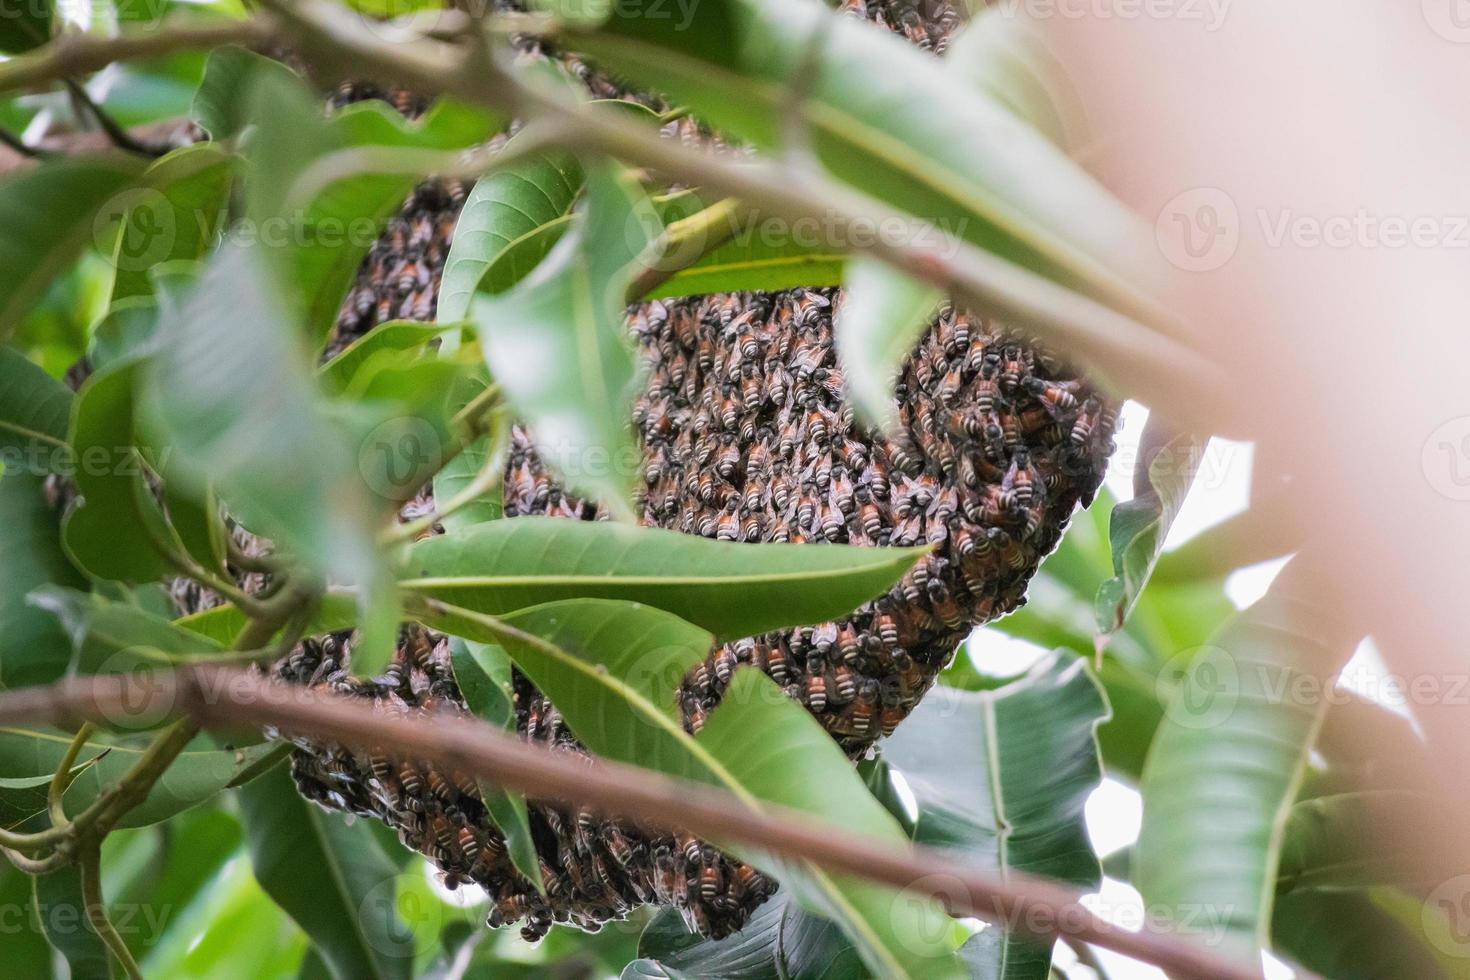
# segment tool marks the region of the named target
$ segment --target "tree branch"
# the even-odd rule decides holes
[[[29,88],[96,71],[113,63],[233,44],[260,46],[274,41],[277,36],[275,21],[267,17],[259,16],[246,20],[132,32],[113,37],[68,32],[37,50],[0,63],[0,92]]]
[[[1040,939],[1065,938],[1097,945],[1161,966],[1174,976],[1213,980],[1259,980],[1259,970],[1221,958],[1195,941],[1164,931],[1131,932],[1097,918],[1081,904],[1078,892],[1015,872],[1005,878],[958,862],[953,854],[922,847],[894,848],[814,820],[807,814],[765,804],[755,812],[728,793],[623,764],[574,760],[475,720],[445,716],[429,724],[409,718],[384,716],[364,701],[269,681],[255,672],[202,666],[158,678],[141,692],[120,676],[67,679],[50,686],[0,693],[0,726],[105,719],[127,705],[136,712],[140,694],[154,707],[174,709],[199,726],[220,728],[269,727],[307,737],[358,746],[393,745],[399,755],[462,770],[537,799],[570,801],[658,830],[680,829],[706,839],[750,844],[772,853],[903,889],[931,891],[955,915],[978,916]]]

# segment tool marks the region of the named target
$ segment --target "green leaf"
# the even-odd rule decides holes
[[[1014,870],[1056,879],[1091,891],[1100,885],[1101,871],[1086,829],[1084,804],[1103,779],[1095,730],[1110,714],[1102,692],[1079,658],[1056,652],[1019,680],[989,692],[940,691],[931,694],[884,744],[884,759],[901,774],[919,808],[914,838],[924,844],[958,850],[971,862],[1005,875]],[[990,927],[974,939],[963,956],[984,975],[1015,980],[1048,977],[1051,957],[1049,948]]]
[[[199,635],[222,647],[230,646],[248,622],[245,617],[234,605],[222,605],[173,620],[176,625]],[[318,635],[352,628],[357,622],[356,595],[350,592],[328,591],[306,630],[306,635]]]
[[[49,980],[52,976],[52,948],[45,935],[39,918],[26,906],[34,904],[34,886],[32,877],[7,864],[0,864],[0,906],[12,911],[7,922],[6,949],[6,967],[14,976]]]
[[[1392,893],[1388,888],[1364,892],[1314,892],[1284,896],[1277,900],[1272,927],[1276,945],[1307,969],[1334,980],[1376,980],[1413,977],[1417,980],[1462,980],[1469,973],[1462,949],[1451,951],[1447,958],[1436,957],[1419,930],[1424,907],[1419,899]],[[1395,914],[1396,905],[1406,906],[1407,917]]]
[[[94,372],[99,372],[124,361],[137,359],[147,355],[156,347],[156,331],[159,315],[159,303],[152,295],[129,297],[110,306],[103,318],[94,328],[87,355]]]
[[[504,453],[498,453],[492,458],[491,436],[487,435],[478,438],[466,446],[436,473],[433,482],[433,498],[437,507],[442,508],[467,488],[489,466],[504,466]],[[503,489],[497,485],[490,491],[481,494],[469,502],[442,516],[439,523],[451,534],[481,523],[498,520],[503,516]]]
[[[1103,637],[1113,635],[1124,625],[1161,554],[1169,529],[1185,499],[1203,455],[1204,446],[1199,438],[1189,433],[1171,435],[1151,416],[1143,437],[1135,483],[1135,497],[1113,508],[1109,537],[1112,549],[1114,576],[1098,587],[1095,602],[1097,626]],[[1150,452],[1151,442],[1162,442],[1156,452]]]
[[[347,824],[339,814],[332,814],[302,800],[285,769],[279,769],[243,788],[239,796],[246,839],[255,875],[264,889],[305,931],[337,980],[406,978],[412,975],[412,940],[405,942],[406,931],[395,910],[394,881],[397,871],[364,823]]]
[[[1153,742],[1142,778],[1143,822],[1133,866],[1134,882],[1148,904],[1180,917],[1179,934],[1204,942],[1203,928],[1224,928],[1227,937],[1219,948],[1254,963],[1267,940],[1288,812],[1303,778],[1312,745],[1328,707],[1332,681],[1357,642],[1342,630],[1340,617],[1331,618],[1303,596],[1301,558],[1280,575],[1269,593],[1204,646],[1182,654],[1175,664],[1184,669]],[[1197,924],[1191,928],[1182,921],[1186,915]]]
[[[173,474],[196,491],[212,484],[228,506],[251,530],[266,536],[334,581],[365,586],[363,601],[383,575],[373,539],[376,516],[345,432],[327,415],[287,312],[278,304],[256,250],[227,246],[216,254],[196,288],[174,316],[166,313],[159,329],[164,343],[147,368],[145,418],[158,443],[173,450]]]
[[[66,437],[73,395],[69,389],[12,347],[0,347],[0,460],[9,472],[22,471],[41,475],[62,468],[69,460]]]
[[[191,114],[195,122],[217,142],[237,136],[249,121],[246,96],[260,74],[270,74],[287,81],[294,77],[290,69],[280,62],[239,47],[227,46],[210,51],[202,80],[195,97]]]
[[[830,820],[849,831],[895,842],[903,840],[901,829],[869,793],[845,756],[811,715],[781,694],[770,679],[756,670],[738,670],[721,705],[711,713],[697,737],[686,735],[675,706],[675,693],[686,670],[706,655],[713,637],[667,613],[636,604],[586,599],[549,603],[497,620],[464,610],[451,610],[451,632],[485,642],[498,642],[534,684],[561,710],[570,730],[595,754],[726,788],[752,809],[767,800]],[[935,903],[855,880],[837,879],[810,865],[771,861],[769,856],[734,846],[734,853],[774,871],[806,904],[837,923],[860,950],[865,963],[882,976],[959,976],[945,916]]]
[[[72,865],[33,879],[33,900],[37,909],[44,910],[40,920],[51,945],[66,958],[72,980],[110,980],[109,954],[100,937],[93,931],[88,922],[79,866]]]
[[[0,288],[0,340],[8,336],[45,292],[48,286],[91,240],[111,242],[104,235],[108,213],[103,210],[117,198],[118,193],[133,184],[143,168],[137,157],[112,156],[68,157],[13,172],[0,180],[0,226],[7,230],[0,242],[0,268],[7,270]]]
[[[11,55],[32,50],[49,41],[53,32],[55,17],[53,0],[29,0],[15,5],[0,15],[0,53]]]
[[[502,649],[494,645],[471,642],[455,637],[450,642],[451,660],[457,684],[466,706],[476,717],[512,732],[516,730],[517,722],[509,659]],[[540,890],[544,888],[524,795],[481,780],[479,790],[490,816],[505,838],[506,849],[516,869]]]
[[[602,29],[565,31],[566,45],[692,109],[717,129],[767,150],[780,148],[787,114],[798,110],[812,150],[833,175],[894,206],[1020,266],[1128,312],[1156,315],[1150,295],[1166,271],[1146,228],[1087,173],[1005,107],[956,82],[951,68],[903,39],[827,9],[815,0],[775,3],[764,0],[708,0],[690,8],[687,18],[648,18],[641,9],[616,6]],[[787,87],[815,60],[799,109],[794,111]],[[814,60],[812,38],[822,37]]]
[[[844,282],[845,294],[834,325],[834,338],[847,380],[847,391],[858,411],[868,423],[891,431],[898,423],[893,394],[894,381],[905,358],[911,353],[932,322],[942,297],[939,290],[897,271],[875,259],[857,256],[848,265]]]
[[[583,184],[584,174],[576,158],[566,154],[544,154],[494,172],[479,180],[470,192],[456,224],[450,251],[445,263],[437,305],[437,319],[443,324],[465,319],[468,313],[476,289],[492,294],[503,292],[519,281],[545,257],[559,236],[545,233],[548,225],[568,216]],[[515,150],[517,136],[508,141],[507,149]],[[486,271],[495,266],[495,276],[486,278]]]
[[[121,818],[120,828],[148,826],[169,819],[213,797],[270,757],[279,758],[278,747],[267,742],[236,749],[221,749],[207,735],[194,739],[149,793],[144,802]],[[9,778],[22,778],[56,771],[72,739],[71,733],[0,728],[0,773]],[[144,748],[131,744],[114,744],[98,737],[82,746],[82,758],[101,757],[77,776],[63,797],[68,812],[75,815],[96,799],[103,789],[115,785],[137,761]],[[45,788],[0,792],[0,825],[10,826],[30,819],[45,810]],[[144,718],[155,721],[167,712],[162,708],[140,709],[136,714],[118,713],[111,721],[130,725]]]
[[[0,567],[5,569],[0,581],[0,690],[52,682],[63,674],[70,659],[70,646],[59,624],[50,614],[29,604],[26,597],[33,589],[51,583],[74,586],[83,585],[84,581],[67,559],[61,547],[58,514],[47,504],[43,478],[22,472],[6,472],[0,475],[0,526],[7,530],[0,538]]]
[[[149,271],[162,262],[200,259],[211,247],[225,220],[233,174],[233,160],[215,144],[203,143],[176,149],[153,163],[142,176],[143,185],[129,195],[128,206],[111,258],[117,270],[112,295],[113,302],[130,297],[152,295],[154,287]]]
[[[416,543],[407,556],[405,590],[481,612],[497,614],[560,598],[597,597],[638,601],[674,613],[712,632],[723,641],[789,626],[818,623],[844,614],[894,584],[922,553],[922,549],[727,543],[659,529],[544,518],[521,518],[479,525]]]
[[[441,334],[448,326],[404,320],[395,320],[380,324],[352,343],[318,369],[317,374],[325,390],[332,393],[340,393],[351,387],[357,375],[375,356],[387,352],[406,352],[419,349]]]
[[[631,178],[611,164],[601,164],[588,173],[588,202],[584,216],[527,278],[502,295],[475,294],[469,318],[477,324],[488,367],[516,415],[526,420],[542,456],[571,490],[594,498],[631,522],[634,481],[642,459],[629,423],[635,391],[635,360],[626,332],[624,309],[633,264],[657,231],[658,217]]]
[[[758,907],[740,931],[722,940],[712,941],[690,932],[678,911],[671,908],[661,909],[649,923],[640,937],[638,955],[664,969],[687,972],[699,976],[737,977],[741,980],[778,980],[785,976],[798,976],[783,959],[780,944],[781,925],[791,904],[789,894],[780,892]]]
[[[166,669],[178,662],[221,651],[220,645],[137,606],[111,600],[94,593],[86,593],[56,585],[48,585],[31,592],[30,603],[55,615],[71,639],[74,653],[70,673],[83,674],[131,672],[144,664]]]
[[[166,576],[170,568],[161,556],[159,543],[172,540],[164,515],[144,477],[144,467],[135,432],[135,400],[140,389],[143,364],[127,360],[90,377],[74,401],[70,440],[75,465],[74,480],[80,498],[63,525],[63,540],[74,562],[95,577],[143,583]]]
[[[1428,892],[1443,879],[1443,868],[1426,866],[1421,842],[1401,839],[1383,840],[1378,831],[1393,814],[1430,811],[1448,804],[1420,793],[1391,790],[1369,790],[1301,800],[1290,809],[1282,842],[1276,884],[1278,896],[1308,890],[1338,890],[1388,884]]]
[[[946,61],[953,73],[1039,131],[1059,148],[1075,156],[1086,145],[1089,135],[1079,96],[1071,84],[1065,67],[1052,51],[1037,23],[1016,10],[988,7],[978,12],[953,40],[946,53]]]

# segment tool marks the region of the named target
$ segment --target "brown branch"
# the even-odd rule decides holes
[[[270,43],[277,35],[273,20],[259,16],[252,19],[133,32],[111,38],[71,32],[34,51],[0,63],[0,92],[31,88],[95,71],[114,63],[233,44],[258,46]]]
[[[589,766],[470,718],[441,717],[431,723],[381,715],[363,701],[273,682],[252,671],[201,666],[150,680],[142,689],[130,677],[115,675],[64,680],[54,685],[0,693],[0,726],[90,720],[102,722],[124,710],[137,712],[140,703],[176,710],[200,726],[217,728],[264,727],[356,746],[394,745],[399,754],[459,769],[537,799],[572,801],[656,830],[680,829],[706,839],[752,845],[765,851],[899,888],[929,891],[955,915],[982,917],[1032,937],[1089,942],[1160,966],[1176,977],[1204,980],[1259,980],[1259,971],[1217,955],[1196,942],[1163,930],[1131,932],[1097,918],[1080,903],[1081,895],[1056,884],[1013,872],[1004,878],[958,861],[953,854],[923,847],[895,848],[814,820],[809,814],[768,805],[755,813],[730,794],[628,765],[599,761]]]

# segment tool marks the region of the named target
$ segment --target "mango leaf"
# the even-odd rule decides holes
[[[220,645],[137,606],[111,600],[95,593],[87,593],[55,585],[48,585],[31,592],[29,602],[55,615],[71,639],[74,654],[70,673],[83,674],[129,672],[143,665],[153,664],[165,668],[176,662],[185,661],[221,651]]]
[[[943,295],[937,289],[897,271],[875,259],[857,256],[848,265],[844,279],[845,293],[834,324],[834,340],[846,375],[847,391],[859,413],[870,424],[890,431],[898,422],[893,396],[894,380],[905,358],[911,353],[932,322]]]
[[[240,47],[226,46],[211,51],[206,62],[204,74],[193,102],[191,118],[217,142],[237,136],[249,121],[247,98],[250,86],[255,83],[258,74],[273,74],[284,80],[292,79],[293,73],[282,63]]]
[[[0,226],[7,230],[0,242],[0,268],[7,270],[0,288],[0,340],[10,335],[52,282],[95,236],[99,241],[106,226],[104,209],[137,179],[143,168],[137,157],[119,156],[67,157],[16,171],[0,179]]]
[[[138,807],[126,813],[119,827],[141,827],[159,823],[202,803],[266,764],[281,758],[279,747],[266,742],[237,749],[222,749],[208,736],[200,736],[190,743]],[[0,728],[0,775],[15,779],[51,773],[58,767],[72,738],[69,733]],[[144,748],[131,744],[114,744],[98,736],[82,747],[81,758],[100,757],[76,777],[63,798],[68,812],[74,815],[92,802],[103,789],[114,785],[137,761]],[[29,820],[45,810],[45,786],[34,789],[0,792],[0,825],[9,827]],[[121,714],[115,720],[121,724],[134,720]],[[163,712],[147,709],[150,716],[157,717]]]
[[[417,543],[407,555],[405,590],[484,613],[498,614],[559,598],[596,597],[638,601],[676,614],[728,640],[787,626],[817,623],[844,614],[894,584],[923,552],[917,549],[727,543],[659,529],[546,518],[521,518],[478,525]]]
[[[491,435],[485,435],[478,438],[466,446],[435,474],[433,482],[433,499],[441,512],[449,502],[468,490],[470,484],[478,478],[487,466],[504,466],[504,453],[492,448]],[[480,494],[470,501],[443,515],[439,522],[447,532],[454,533],[484,522],[498,520],[503,516],[503,488],[497,486],[490,491]]]
[[[205,143],[176,149],[153,163],[143,175],[142,185],[128,197],[128,206],[112,255],[116,272],[112,296],[113,302],[130,297],[152,295],[154,285],[149,271],[163,262],[200,259],[213,244],[226,216],[233,173],[233,160],[216,145]]]
[[[245,836],[255,874],[263,889],[306,931],[314,947],[338,980],[405,978],[412,976],[412,941],[405,943],[406,927],[398,918],[394,901],[396,868],[383,852],[365,823],[347,824],[339,814],[331,814],[303,800],[285,769],[278,769],[243,788],[239,795]]]
[[[172,448],[175,476],[198,490],[211,484],[244,524],[310,564],[332,581],[362,586],[363,602],[385,575],[372,538],[376,516],[346,434],[325,412],[288,313],[278,303],[257,251],[228,245],[219,251],[176,316],[165,315],[160,331],[165,343],[147,368],[145,416],[157,444]]]
[[[46,910],[40,919],[50,944],[65,957],[73,980],[111,980],[109,953],[101,939],[88,924],[79,866],[72,865],[33,879],[33,900],[36,908]]]
[[[32,50],[51,39],[55,18],[54,4],[49,0],[39,0],[16,5],[0,16],[0,53],[10,55]]]
[[[468,639],[500,643],[522,671],[561,710],[569,728],[594,753],[725,788],[753,809],[765,801],[792,807],[880,840],[903,841],[903,832],[867,790],[840,749],[806,710],[783,696],[769,678],[755,670],[738,670],[724,699],[695,738],[685,733],[675,707],[676,690],[685,671],[706,655],[713,637],[665,612],[634,604],[583,598],[537,606],[498,620],[465,610],[448,610],[451,631]],[[774,861],[736,846],[734,852],[773,871],[806,904],[837,923],[858,948],[866,965],[883,976],[961,976],[945,915],[935,903],[864,882],[836,878],[810,865]]]
[[[499,128],[499,121],[486,112],[449,101],[438,102],[422,119],[413,123],[378,99],[351,104],[324,121],[319,100],[298,79],[263,70],[247,81],[249,116],[255,126],[245,150],[256,171],[247,186],[247,213],[269,253],[290,307],[299,311],[299,322],[313,341],[319,342],[333,326],[347,288],[383,225],[402,205],[421,176],[396,172],[362,172],[326,179],[318,188],[304,189],[297,186],[310,167],[336,151],[365,148],[451,150],[473,145]]]
[[[1146,425],[1134,478],[1134,498],[1113,508],[1109,535],[1115,576],[1099,585],[1094,602],[1098,630],[1104,639],[1121,629],[1143,590],[1162,551],[1170,527],[1184,501],[1202,459],[1204,447],[1200,439],[1189,433],[1171,434],[1153,414]]]
[[[1142,223],[1050,142],[995,101],[976,97],[971,86],[956,85],[951,68],[900,38],[824,8],[817,0],[708,0],[690,8],[687,18],[648,18],[641,9],[616,6],[601,28],[566,30],[566,45],[691,108],[717,129],[767,150],[779,147],[791,104],[787,87],[815,60],[799,111],[812,150],[833,175],[892,205],[1024,268],[1146,320],[1158,314],[1151,297],[1167,271]],[[817,59],[808,56],[816,36],[823,38]]]
[[[6,940],[6,967],[16,976],[49,980],[52,976],[52,949],[43,931],[39,917],[25,911],[27,903],[34,902],[34,879],[9,864],[0,864],[0,906],[21,912],[13,917]]]
[[[1206,645],[1180,655],[1176,665],[1184,670],[1153,740],[1142,778],[1143,822],[1134,860],[1134,882],[1147,902],[1181,918],[1208,912],[1208,926],[1226,931],[1218,948],[1253,964],[1269,938],[1275,878],[1280,864],[1287,816],[1307,768],[1309,753],[1327,710],[1332,682],[1357,642],[1340,623],[1304,597],[1305,570],[1299,557],[1279,576],[1268,595],[1234,620]],[[1211,942],[1202,920],[1193,929],[1182,920],[1178,929],[1185,938]]]
[[[230,646],[248,622],[243,614],[233,605],[223,605],[172,620],[174,624],[222,647]],[[353,592],[329,590],[324,596],[316,614],[306,629],[306,635],[318,635],[352,628],[357,621],[356,598]]]
[[[1047,137],[1056,146],[1073,155],[1086,146],[1089,136],[1080,100],[1060,59],[1053,53],[1042,30],[1020,10],[986,6],[955,36],[944,57],[954,74],[972,83],[976,89],[1006,108]]]
[[[339,393],[348,389],[353,383],[359,371],[372,359],[383,352],[406,352],[422,347],[447,329],[438,325],[404,320],[394,320],[380,324],[352,343],[318,369],[317,375],[325,390],[332,393]]]
[[[467,708],[480,719],[514,732],[517,724],[510,662],[504,651],[497,646],[472,642],[455,637],[450,643],[451,661],[456,681]],[[488,812],[505,839],[507,851],[516,869],[540,890],[544,888],[524,795],[481,780],[479,790]]]
[[[470,319],[477,324],[487,365],[513,411],[526,421],[543,457],[571,490],[598,500],[616,514],[631,521],[634,481],[642,460],[630,424],[635,385],[635,361],[626,332],[623,313],[633,264],[657,232],[657,216],[634,182],[612,164],[601,164],[588,173],[588,201],[585,215],[531,274],[506,293],[473,297]]]
[[[66,558],[61,546],[58,515],[47,503],[43,478],[23,472],[5,472],[0,475],[0,523],[7,531],[0,539],[0,566],[6,570],[0,581],[0,689],[48,683],[62,676],[70,659],[70,645],[55,618],[28,603],[26,597],[33,589],[51,583],[76,586],[86,583]]]
[[[88,378],[74,402],[69,442],[76,465],[73,478],[80,498],[63,523],[63,541],[74,562],[95,577],[142,583],[164,577],[170,569],[161,555],[160,544],[172,541],[172,533],[144,475],[145,470],[135,431],[135,403],[144,366],[138,361],[123,361]]]
[[[1048,877],[1092,891],[1101,883],[1101,871],[1087,832],[1084,806],[1102,778],[1095,730],[1110,714],[1104,695],[1080,658],[1056,652],[1018,680],[990,692],[938,691],[922,702],[883,746],[884,759],[903,777],[919,808],[913,837],[923,844],[957,850],[972,862],[1004,874],[1013,870]],[[984,963],[983,975],[1016,980],[1049,976],[1051,949],[992,926],[965,953],[972,966]]]
[[[42,475],[60,467],[70,460],[66,437],[73,395],[69,389],[12,347],[0,347],[0,460],[9,472],[21,471]]]
[[[1453,948],[1440,958],[1418,929],[1424,909],[1420,900],[1385,889],[1349,892],[1309,892],[1278,897],[1273,916],[1273,938],[1278,948],[1303,966],[1321,976],[1341,980],[1377,980],[1389,977],[1412,977],[1427,980],[1463,980],[1470,972],[1470,965]],[[1405,915],[1396,914],[1399,906],[1405,907]]]
[[[437,319],[443,324],[465,319],[477,289],[493,294],[503,292],[519,281],[545,257],[567,223],[561,220],[556,235],[546,233],[547,226],[567,217],[583,185],[583,171],[576,158],[565,154],[544,154],[481,178],[470,192],[457,222],[443,273],[437,307]],[[486,280],[486,271],[495,266],[496,274]],[[517,137],[511,138],[506,147],[514,148]]]
[[[1424,794],[1395,790],[1368,790],[1300,800],[1290,809],[1282,842],[1276,885],[1278,896],[1301,891],[1362,889],[1387,883],[1426,893],[1443,879],[1442,867],[1426,867],[1421,842],[1399,839],[1384,840],[1377,831],[1393,813],[1426,812],[1443,803]]]

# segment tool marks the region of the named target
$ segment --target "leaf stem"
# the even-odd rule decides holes
[[[69,822],[65,812],[63,797],[72,780],[71,770],[81,749],[89,739],[95,729],[91,722],[85,722],[78,729],[59,765],[48,787],[48,808],[53,826],[66,826]]]
[[[100,848],[95,842],[86,846],[78,856],[83,900],[88,923],[118,962],[130,980],[143,980],[142,973],[126,944],[109,919],[101,891],[100,872]]]

